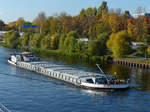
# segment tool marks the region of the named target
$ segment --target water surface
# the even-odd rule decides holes
[[[107,92],[101,91],[94,91],[81,89],[66,83],[46,77],[33,72],[18,68],[8,64],[7,61],[9,54],[13,52],[11,49],[7,49],[0,46],[0,103],[4,104],[7,108],[13,112],[109,112],[149,112],[150,104],[150,70],[144,70],[133,68],[129,68],[113,64],[114,65],[109,65],[103,66],[104,70],[113,75],[116,71],[116,76],[121,79],[126,79],[131,78],[131,89],[124,91],[111,91]],[[90,68],[84,65],[68,64],[64,62],[52,59],[47,60],[47,62],[65,66],[65,67],[69,67],[78,69],[82,68],[82,71],[95,72],[99,72],[97,68]]]

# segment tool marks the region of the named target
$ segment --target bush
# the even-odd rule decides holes
[[[18,48],[18,47],[20,44],[20,36],[18,32],[12,30],[8,32],[4,35],[4,40],[8,47],[13,48]]]

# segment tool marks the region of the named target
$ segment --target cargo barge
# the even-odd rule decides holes
[[[40,59],[36,57],[30,53],[26,52],[22,53],[14,54],[11,54],[11,55],[9,59],[8,58],[8,63],[17,67],[32,71],[49,77],[64,81],[65,82],[70,83],[76,86],[89,89],[127,89],[130,87],[129,80],[125,81],[125,80],[123,81],[118,79],[114,76],[110,75],[106,75],[98,65],[97,66],[101,72],[100,74],[96,74],[96,73],[84,75],[80,74],[80,76],[77,76],[70,73],[68,73],[62,72],[66,70],[65,69],[62,71],[58,69],[57,70],[53,69],[56,67],[52,67],[53,65],[46,64],[46,63],[39,60]]]

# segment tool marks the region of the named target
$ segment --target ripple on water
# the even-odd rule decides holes
[[[128,68],[118,66],[115,65],[103,68],[108,72],[111,73],[117,72],[119,78],[131,76],[132,80],[131,81],[131,85],[135,88],[132,88],[126,91],[112,91],[108,92],[104,91],[94,91],[81,89],[57,80],[52,79],[44,76],[42,76],[30,71],[28,71],[8,65],[7,60],[8,56],[13,51],[0,47],[0,101],[11,110],[14,112],[108,112],[106,111],[113,112],[149,112],[150,102],[149,81],[150,79],[149,72],[144,70],[132,70]],[[64,68],[71,68],[75,69],[74,72],[78,72],[79,75],[86,71],[91,72],[98,72],[96,69],[88,68],[84,66],[69,65],[65,63],[50,60],[49,63],[57,65],[63,65]],[[81,68],[81,72],[77,71]]]

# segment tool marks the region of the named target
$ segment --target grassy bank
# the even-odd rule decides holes
[[[7,47],[8,49],[8,47],[4,42],[0,42],[0,46]]]
[[[24,48],[21,50],[29,51],[34,53],[41,57],[51,58],[58,59],[69,62],[70,63],[80,63],[93,64],[98,63],[102,64],[106,62],[107,58],[107,56],[99,57],[101,56],[90,56],[85,54],[73,53],[66,53],[60,50],[50,50],[38,48],[28,49],[29,48]]]
[[[33,49],[29,51],[36,53],[34,54],[37,54],[41,56],[48,57],[52,57],[56,59],[56,58],[59,59],[68,61],[72,63],[83,63],[81,62],[90,63],[88,62],[93,63],[102,63],[104,59],[102,58],[104,57],[96,56],[89,56],[84,54],[74,53],[66,53],[62,51],[58,50],[51,50],[36,48]]]

